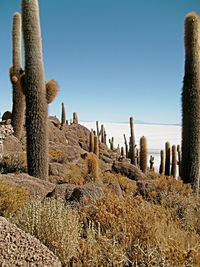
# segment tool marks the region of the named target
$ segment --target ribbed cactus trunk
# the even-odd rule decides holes
[[[12,83],[13,89],[13,98],[12,117],[12,121],[11,121],[13,128],[14,132],[14,136],[20,139],[22,132],[24,120],[24,114],[25,98],[20,89],[19,88],[19,81],[20,71],[22,68],[21,44],[21,17],[20,13],[16,12],[13,16],[12,40],[12,44],[13,48],[12,52],[13,64],[13,71],[12,75],[18,78],[17,81]]]
[[[164,150],[161,150],[160,153],[161,160],[160,163],[159,172],[162,176],[164,174],[165,168],[164,154]]]
[[[135,142],[134,127],[134,122],[133,117],[130,117],[130,130],[131,134],[130,139],[130,154],[131,164],[136,165],[135,150]]]
[[[94,137],[94,155],[95,153],[98,158],[99,156],[99,138],[96,134]]]
[[[172,161],[171,174],[175,179],[177,175],[177,156],[176,145],[173,145],[172,148]]]
[[[143,135],[140,139],[140,168],[144,174],[145,173],[147,172],[147,141],[145,137]]]
[[[90,132],[90,141],[89,150],[90,152],[94,152],[94,133],[92,129]]]
[[[165,174],[166,176],[170,176],[170,167],[171,157],[170,152],[171,154],[170,149],[170,144],[171,143],[167,142],[165,144]]]
[[[62,106],[61,119],[61,123],[62,127],[64,125],[66,125],[66,112],[64,102],[62,102]]]
[[[177,165],[178,163],[179,176],[181,176],[181,164],[182,166],[181,159],[181,152],[180,145],[177,145],[177,149],[178,159]]]
[[[48,141],[47,130],[48,108],[46,98],[45,78],[44,73],[42,49],[40,24],[38,0],[22,0],[22,20],[25,54],[26,89],[26,121],[27,143],[27,152],[28,174],[46,180],[48,179]]]
[[[181,177],[184,182],[192,184],[194,190],[198,195],[199,188],[200,166],[200,18],[196,13],[192,12],[186,16],[185,23],[185,71],[183,87],[182,96],[182,158]]]

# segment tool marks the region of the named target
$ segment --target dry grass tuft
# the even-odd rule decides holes
[[[57,150],[59,149],[55,150],[50,150],[49,153],[52,157],[52,159],[54,162],[63,163],[67,163],[68,157],[67,153],[61,150]]]
[[[27,166],[26,153],[24,152],[19,152],[19,153],[4,155],[0,160],[0,172],[3,173],[8,173],[23,172],[27,172]]]

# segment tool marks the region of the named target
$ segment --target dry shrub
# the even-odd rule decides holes
[[[87,171],[86,162],[84,159],[77,164],[68,163],[68,168],[69,166],[70,170],[63,178],[63,183],[66,183],[78,185],[83,185],[85,182],[85,178]]]
[[[42,202],[40,201],[33,201],[28,205],[21,209],[20,213],[16,217],[11,219],[11,221],[24,231],[29,233],[37,238],[45,245],[61,260],[62,264],[66,264],[69,263],[70,259],[77,256],[77,251],[79,247],[81,226],[79,222],[79,216],[76,210],[66,206],[60,201],[52,199],[47,199]]]
[[[49,153],[52,157],[52,160],[55,162],[62,163],[66,163],[68,159],[68,157],[67,153],[61,150],[55,149],[57,150],[50,150]]]
[[[100,248],[94,245],[93,250],[93,254],[99,253],[99,255],[103,255],[110,264],[112,266],[117,263],[113,261],[113,253],[107,252],[106,255],[103,253],[106,246],[111,242],[118,254],[119,266],[125,266],[129,264],[132,266],[193,266],[194,262],[199,262],[200,248],[200,238],[197,234],[183,230],[178,219],[175,220],[169,211],[163,207],[145,201],[139,196],[135,198],[127,197],[120,200],[113,195],[108,195],[96,201],[96,208],[82,207],[82,220],[86,226],[88,225],[88,221],[93,221],[97,230],[100,223],[102,239],[104,242],[101,253],[95,250]]]
[[[100,176],[101,179],[104,184],[109,185],[111,183],[115,182],[119,183],[119,184],[121,188],[126,194],[130,195],[134,195],[136,193],[137,187],[136,182],[131,180],[128,178],[120,174],[115,174],[108,172],[106,172]]]
[[[22,206],[26,204],[27,199],[28,195],[26,187],[21,187],[13,186],[8,182],[6,182],[1,176],[0,179],[0,216],[8,217],[10,215],[18,211]]]
[[[19,152],[19,153],[4,155],[0,160],[0,172],[3,173],[8,173],[23,172],[27,172],[27,166],[26,153],[24,152]]]

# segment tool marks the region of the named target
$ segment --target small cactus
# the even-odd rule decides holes
[[[176,145],[173,145],[172,148],[172,163],[171,174],[175,179],[177,175],[177,158]]]
[[[130,154],[131,164],[136,165],[135,150],[135,142],[134,127],[134,122],[133,117],[130,117],[130,130],[131,134],[130,139]]]
[[[125,134],[124,135],[125,151],[126,157],[127,159],[128,157],[128,152],[129,148],[128,150],[128,145]]]
[[[93,153],[89,153],[86,159],[87,161],[88,174],[90,175],[93,180],[94,178],[94,182],[99,176],[99,165],[97,156]]]
[[[64,102],[62,102],[62,107],[61,120],[61,124],[62,126],[66,124],[66,114]]]
[[[78,117],[76,112],[73,112],[73,124],[78,124]]]
[[[170,144],[171,143],[167,142],[165,144],[165,174],[166,176],[170,176],[170,152],[171,154],[170,149]]]
[[[154,166],[153,168],[154,162],[154,158],[151,154],[150,158],[149,163],[150,161],[150,170],[153,171],[154,171]]]
[[[145,137],[143,135],[140,139],[140,168],[144,174],[145,172],[146,174],[147,168],[147,142]]]
[[[162,175],[164,174],[165,168],[164,154],[164,150],[161,150],[160,153],[161,160],[160,163],[159,173]]]
[[[122,145],[121,150],[121,156],[124,157],[125,157],[124,147]]]

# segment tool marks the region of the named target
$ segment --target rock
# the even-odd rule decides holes
[[[114,162],[112,168],[114,172],[119,173],[131,179],[136,181],[141,180],[147,180],[147,178],[145,174],[141,172],[139,168],[134,165],[130,164],[129,162],[124,160],[125,161],[119,162],[118,161]]]
[[[67,203],[68,202],[78,205],[84,206],[90,204],[94,202],[104,194],[102,189],[93,184],[86,184],[82,186],[75,187],[72,192],[71,195],[68,193],[67,192],[65,198]]]
[[[65,164],[58,163],[56,162],[52,162],[54,163],[50,163],[49,166],[49,175],[64,177],[69,171],[69,169],[67,165]]]
[[[9,223],[4,217],[0,217],[0,266],[12,267],[15,266],[21,266],[25,267],[32,266],[44,267],[42,266],[51,267],[61,267],[61,263],[57,257],[45,246],[37,239],[30,235],[31,234],[26,233],[13,224]]]
[[[6,154],[10,154],[14,153],[21,152],[23,151],[23,147],[20,141],[14,136],[8,136],[8,138],[7,136],[3,142],[3,153]]]
[[[29,198],[32,199],[44,199],[48,193],[52,192],[54,190],[55,186],[56,185],[49,182],[35,177],[29,176],[30,175],[23,173],[19,173],[21,174],[9,174],[1,175],[4,179],[12,185],[17,186],[26,186],[29,194]]]
[[[79,161],[80,157],[80,152],[79,147],[75,147],[71,145],[58,144],[54,144],[49,146],[49,151],[52,150],[56,151],[56,150],[64,152],[66,155],[66,161],[76,164]]]
[[[56,199],[61,199],[65,201],[67,199],[69,199],[73,191],[76,186],[77,185],[70,184],[64,183],[66,184],[57,184],[55,188],[51,193],[47,194],[47,197],[52,197]]]
[[[4,121],[5,119],[5,121],[10,119],[11,121],[12,117],[12,112],[11,111],[8,111],[4,112],[4,113],[2,117],[2,121]]]
[[[155,187],[152,180],[150,179],[146,179],[144,180],[140,180],[136,182],[137,188],[137,193],[143,196],[144,197],[148,198],[149,194],[149,192],[152,192],[150,191],[155,190]]]
[[[111,182],[107,187],[107,189],[116,195],[120,198],[124,197],[123,196],[123,194],[120,186],[118,182]]]

